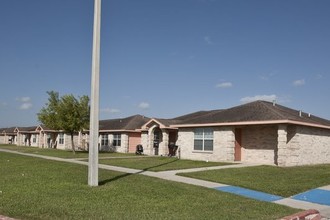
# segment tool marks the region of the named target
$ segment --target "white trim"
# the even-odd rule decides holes
[[[151,123],[154,122],[159,125],[159,128],[168,128],[170,127],[166,126],[157,120],[153,118],[151,119],[143,125],[142,125],[141,129],[143,130],[147,130],[151,128],[147,126]]]

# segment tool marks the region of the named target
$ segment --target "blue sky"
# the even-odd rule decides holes
[[[170,118],[196,111],[227,108],[258,99],[275,100],[280,104],[325,118],[330,119],[330,12],[330,1],[325,0],[102,0],[100,93],[100,119],[125,117],[135,114],[141,114],[151,117]],[[37,114],[47,101],[47,91],[54,90],[62,95],[71,94],[78,96],[90,94],[91,63],[93,12],[93,0],[11,0],[0,2],[0,73],[1,79],[0,94],[0,127],[38,125]]]

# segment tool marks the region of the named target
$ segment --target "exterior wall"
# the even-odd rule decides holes
[[[277,154],[277,165],[282,166],[286,166],[287,160],[288,155],[287,154],[288,133],[287,129],[287,125],[278,125],[278,134],[277,141],[278,139]]]
[[[183,159],[199,160],[212,161],[234,161],[234,153],[235,139],[233,129],[230,127],[220,127],[214,128],[213,139],[213,152],[206,151],[208,152],[202,151],[194,151],[194,128],[185,128],[179,129],[178,136],[177,144],[179,148],[178,156]]]
[[[128,146],[129,138],[128,134],[123,134],[122,132],[121,137],[121,146],[119,146],[116,148],[116,152],[125,153],[129,152],[128,151]]]
[[[0,144],[6,144],[6,140],[5,142],[6,139],[6,136],[4,135],[0,135]],[[7,137],[7,139],[8,139],[8,138]]]
[[[295,126],[294,128],[288,129],[288,144],[286,151],[287,155],[286,166],[306,165],[313,164],[317,164],[330,163],[330,131],[325,129],[316,128],[303,126]]]
[[[102,138],[101,132],[98,137],[98,140],[99,150],[103,151],[118,152],[123,153],[127,153],[128,151],[129,138],[129,134],[127,133],[121,133],[120,136],[121,139],[120,146],[114,146],[113,144],[114,138],[114,134],[116,133],[102,133],[108,136],[108,145],[102,146],[101,147],[102,142]]]
[[[147,131],[143,131],[141,134],[141,143],[143,147],[144,151],[144,154],[149,155],[151,155],[151,151],[152,147],[151,150],[149,144],[148,146],[149,140],[148,132]]]
[[[130,133],[129,136],[128,144],[129,146],[128,152],[131,153],[135,153],[136,151],[136,147],[137,145],[142,143],[141,137],[141,133]]]
[[[57,136],[56,140],[57,146],[56,148],[59,149],[66,150],[70,150],[72,149],[71,144],[71,135],[69,134],[64,133],[64,143],[62,144],[59,143],[59,136],[60,132]],[[78,140],[78,138],[75,134],[74,139],[75,147]]]
[[[242,162],[249,162],[267,164],[274,164],[277,159],[275,156],[275,152],[277,155],[277,126],[250,126],[242,128],[242,137],[241,141],[242,151]]]

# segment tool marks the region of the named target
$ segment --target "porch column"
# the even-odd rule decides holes
[[[128,153],[128,150],[129,138],[128,134],[121,134],[121,140],[122,138],[121,144],[121,148],[118,152],[124,153]]]
[[[277,165],[280,166],[286,166],[287,160],[287,125],[278,125],[278,129],[277,148]],[[276,151],[275,153],[275,158],[276,156]],[[276,158],[275,161],[276,163]]]
[[[150,154],[149,145],[148,147],[149,140],[148,140],[149,138],[148,131],[142,131],[141,136],[141,145],[143,146],[144,154],[150,155]]]
[[[162,128],[162,142],[160,143],[159,150],[159,155],[164,155],[164,156],[168,155],[169,151],[168,153],[169,136],[169,132],[168,131],[164,129],[164,131]]]

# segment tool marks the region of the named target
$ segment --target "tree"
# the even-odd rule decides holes
[[[49,95],[48,102],[45,107],[42,108],[38,114],[38,120],[47,127],[51,128],[55,130],[62,130],[66,133],[69,133],[71,136],[71,145],[73,153],[75,153],[74,140],[73,141],[74,134],[78,132],[88,128],[89,124],[89,96],[83,96],[77,99],[72,95],[64,95],[60,98],[58,92],[50,91],[46,93]]]

